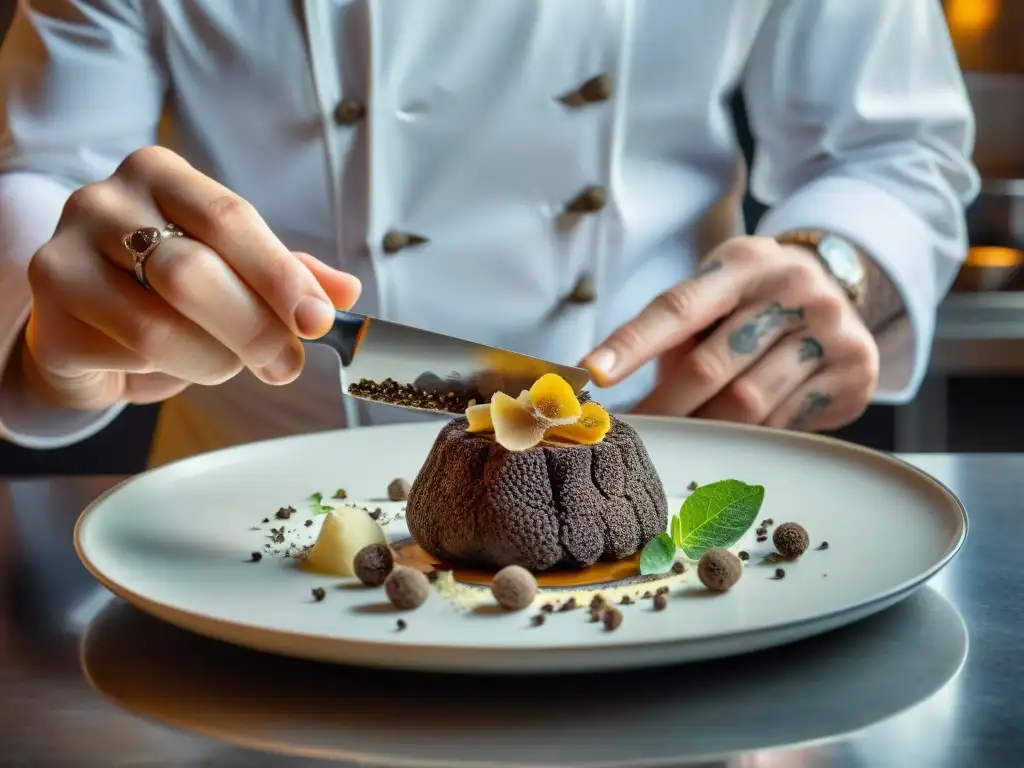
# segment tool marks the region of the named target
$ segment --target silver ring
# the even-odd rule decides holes
[[[123,244],[132,256],[135,276],[138,282],[149,291],[153,290],[145,275],[145,264],[148,258],[165,238],[178,237],[186,237],[185,232],[175,224],[169,222],[162,230],[155,227],[146,227],[138,229],[127,235],[123,238]]]

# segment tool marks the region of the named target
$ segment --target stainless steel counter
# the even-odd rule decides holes
[[[445,763],[435,731],[474,721],[476,710],[501,708],[506,728],[465,727],[465,740],[492,757],[490,765],[559,765],[580,763],[598,728],[607,729],[615,712],[644,712],[643,720],[623,716],[617,738],[636,765],[678,765],[687,744],[733,743],[741,752],[701,763],[728,766],[898,766],[902,768],[1020,765],[1024,748],[1024,709],[1019,692],[1024,686],[1024,581],[1018,555],[1024,543],[1024,455],[960,456],[934,455],[907,457],[951,486],[964,500],[972,521],[968,542],[958,559],[915,598],[866,622],[790,648],[714,664],[572,682],[455,680],[363,672],[269,657],[197,638],[161,624],[112,599],[81,568],[71,546],[72,527],[79,510],[114,478],[0,482],[0,765],[63,766],[138,765],[302,765],[325,753],[335,718],[364,718],[367,729],[382,727],[372,705],[391,702],[390,737],[379,741],[378,753]],[[738,719],[704,723],[694,701],[724,712],[734,705]],[[516,734],[545,733],[559,749],[539,754],[535,742],[517,743]],[[573,708],[543,718],[538,713],[565,705],[574,694],[590,720],[573,719]],[[170,728],[158,720],[218,736],[208,739]],[[279,757],[225,741],[293,752]],[[376,697],[350,698],[359,690],[376,690]],[[793,738],[804,746],[781,746]],[[855,727],[855,735],[836,735]]]

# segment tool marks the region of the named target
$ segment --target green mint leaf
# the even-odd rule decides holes
[[[319,505],[323,498],[323,493],[317,492],[312,494],[310,498],[315,503]]]
[[[698,559],[710,548],[732,546],[741,538],[755,521],[764,499],[764,486],[749,485],[737,480],[724,480],[698,487],[683,503],[679,513],[672,521],[673,539],[689,559]]]
[[[313,509],[313,515],[319,515],[334,511],[334,507],[326,505],[318,504]]]
[[[669,570],[672,565],[675,556],[676,546],[671,536],[667,533],[661,533],[646,544],[642,551],[640,559],[640,575],[647,575],[663,573]]]

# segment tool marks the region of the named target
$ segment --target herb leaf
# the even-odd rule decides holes
[[[334,511],[334,507],[326,505],[319,504],[314,507],[313,512],[314,515],[319,515]]]
[[[663,532],[648,542],[642,551],[640,559],[640,575],[646,575],[663,573],[669,570],[675,558],[676,544],[668,533]]]
[[[764,486],[749,485],[737,480],[725,480],[698,487],[682,504],[679,514],[672,520],[673,541],[681,548],[688,558],[697,559],[710,548],[731,546],[739,540],[755,521],[764,499]]]

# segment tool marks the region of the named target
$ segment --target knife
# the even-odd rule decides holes
[[[337,311],[333,327],[322,337],[302,342],[327,347],[336,353],[340,361],[340,374],[343,392],[352,397],[420,411],[437,412],[462,412],[468,399],[476,399],[478,403],[488,402],[495,392],[500,391],[515,397],[544,374],[555,373],[567,381],[578,395],[590,382],[590,373],[584,369],[552,363],[541,359],[349,311]],[[443,395],[449,407],[415,405],[374,395],[371,390],[385,381],[394,382],[390,387],[411,387],[436,397]]]

